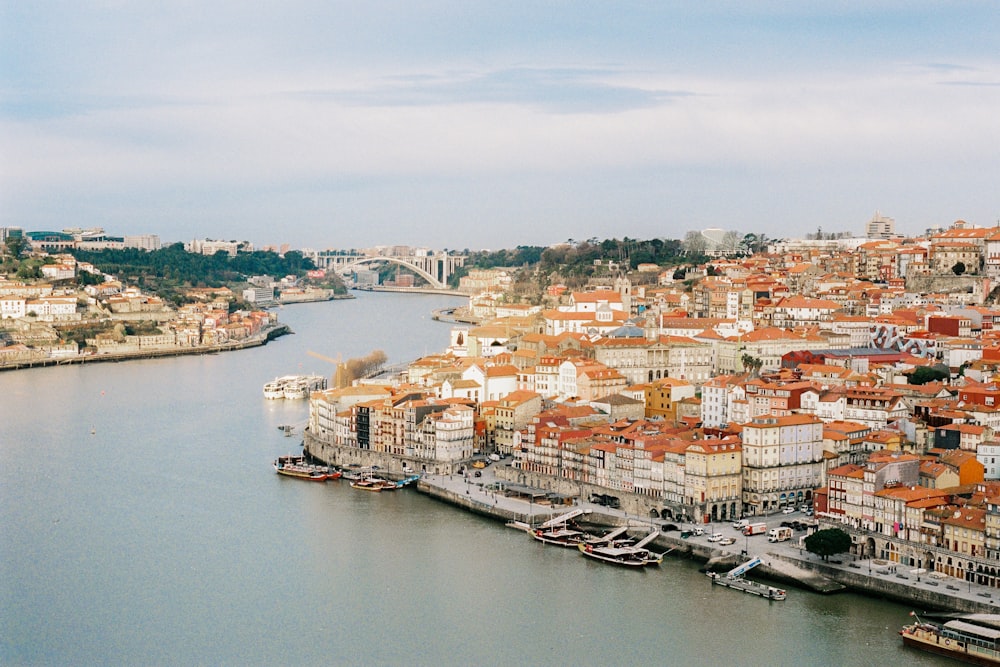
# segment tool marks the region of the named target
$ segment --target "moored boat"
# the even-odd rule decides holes
[[[616,542],[611,542],[603,544],[582,543],[576,546],[584,556],[613,564],[631,567],[642,567],[661,564],[664,554],[652,552],[644,547],[651,542],[660,534],[658,530],[653,530],[645,537],[633,545],[623,544]]]
[[[311,481],[325,481],[329,479],[336,479],[341,476],[341,472],[331,467],[318,465],[308,462],[304,456],[280,456],[273,463],[276,472],[280,475]]]
[[[291,380],[294,376],[286,376],[281,378],[275,378],[275,380],[265,383],[263,387],[264,398],[273,400],[284,398],[284,387],[287,382]]]
[[[617,565],[632,567],[642,567],[660,564],[664,554],[656,554],[642,547],[628,546],[597,546],[582,543],[576,546],[586,557]]]
[[[532,532],[532,537],[536,540],[548,544],[564,547],[576,547],[580,544],[586,543],[588,535],[581,531],[563,527],[557,527],[547,530],[537,529]]]
[[[263,387],[264,397],[268,399],[299,399],[308,398],[311,392],[327,389],[327,380],[325,376],[312,374],[314,375],[289,375],[276,378],[272,381],[265,383]]]
[[[365,477],[349,482],[352,488],[369,491],[378,492],[399,489],[398,483],[376,477]]]
[[[532,538],[543,543],[557,546],[574,548],[583,543],[590,543],[594,536],[577,529],[573,520],[581,515],[589,514],[591,510],[575,509],[550,519],[541,524],[537,527],[528,531]]]
[[[915,622],[902,628],[899,632],[905,645],[925,651],[942,655],[971,664],[991,666],[1000,665],[1000,614],[971,614],[939,623],[921,621],[913,611],[910,615],[915,618]]]

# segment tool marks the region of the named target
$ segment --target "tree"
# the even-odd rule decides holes
[[[952,268],[953,273],[957,276],[963,275],[965,272],[967,267],[963,262],[959,261]]]
[[[14,259],[18,259],[28,245],[27,239],[21,236],[12,236],[7,238],[5,245],[6,250]]]
[[[719,245],[719,250],[724,254],[728,256],[738,253],[741,247],[743,239],[744,238],[738,231],[729,231],[725,232]]]
[[[749,233],[745,235],[739,245],[747,254],[752,255],[766,250],[771,240],[764,234],[758,235],[754,233]]]
[[[748,353],[744,353],[741,358],[741,363],[745,371],[752,371],[755,376],[761,369],[763,365],[763,360]]]
[[[824,561],[829,559],[829,556],[849,551],[852,543],[850,535],[844,531],[838,528],[831,528],[817,531],[811,535],[807,536],[804,541],[806,549],[810,552],[822,557]]]
[[[909,384],[914,385],[922,385],[927,383],[945,379],[950,376],[950,372],[934,367],[922,366],[913,370],[909,378]]]
[[[690,255],[703,255],[707,249],[708,243],[706,238],[702,235],[700,231],[688,231],[683,242],[684,251]]]

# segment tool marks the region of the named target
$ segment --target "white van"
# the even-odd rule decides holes
[[[732,527],[737,530],[741,530],[750,524],[748,519],[740,519],[732,522]]]

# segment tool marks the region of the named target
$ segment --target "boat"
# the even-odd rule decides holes
[[[367,476],[350,482],[351,487],[357,489],[375,492],[394,490],[399,488],[398,483],[372,476]]]
[[[591,510],[576,509],[551,519],[541,524],[529,533],[537,541],[557,546],[574,548],[581,544],[588,543],[593,536],[571,527],[571,521],[578,516],[589,513]]]
[[[634,544],[635,540],[626,534],[630,526],[625,525],[614,529],[602,535],[590,535],[585,540],[588,544],[605,546],[609,545],[618,546]]]
[[[664,554],[651,552],[644,547],[661,533],[656,529],[634,545],[619,544],[614,542],[604,545],[598,545],[583,543],[576,545],[583,555],[590,558],[621,566],[641,568],[652,565],[659,565],[662,561]]]
[[[910,612],[915,622],[902,628],[899,632],[905,645],[925,651],[949,657],[970,664],[992,666],[1000,665],[1000,614],[971,614],[959,616],[943,622],[932,622],[922,621],[914,612]]]
[[[284,386],[286,382],[290,380],[293,376],[287,376],[280,378],[276,378],[272,381],[264,384],[263,388],[263,392],[265,399],[275,400],[276,399],[284,399]]]
[[[342,472],[328,466],[319,465],[308,462],[304,456],[287,455],[289,456],[279,456],[273,463],[276,472],[281,475],[312,481],[324,481],[341,477]]]
[[[758,582],[746,579],[742,576],[748,571],[761,564],[761,558],[755,557],[731,570],[724,575],[714,572],[706,573],[714,584],[742,591],[746,593],[756,595],[770,600],[781,601],[787,598],[786,590],[774,587]]]
[[[564,547],[576,547],[580,544],[586,544],[587,534],[581,531],[575,530],[568,528],[558,527],[547,530],[537,529],[531,533],[532,537],[536,540],[547,544]]]
[[[310,375],[290,375],[278,377],[271,381],[264,384],[263,389],[264,397],[271,400],[280,399],[289,399],[294,400],[306,398],[314,391],[321,391],[327,388],[327,377],[320,375],[312,374]]]

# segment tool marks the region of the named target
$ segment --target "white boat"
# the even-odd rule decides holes
[[[327,389],[327,377],[320,375],[313,374],[311,375],[289,375],[276,378],[272,381],[265,383],[263,387],[263,391],[265,399],[290,399],[295,400],[308,398],[311,392]]]
[[[296,400],[306,398],[307,394],[307,387],[305,382],[300,379],[297,379],[285,385],[283,393],[285,399],[292,400]]]
[[[297,376],[283,376],[285,377],[276,378],[272,381],[265,383],[263,387],[264,398],[273,400],[284,398],[284,391],[285,385]]]

